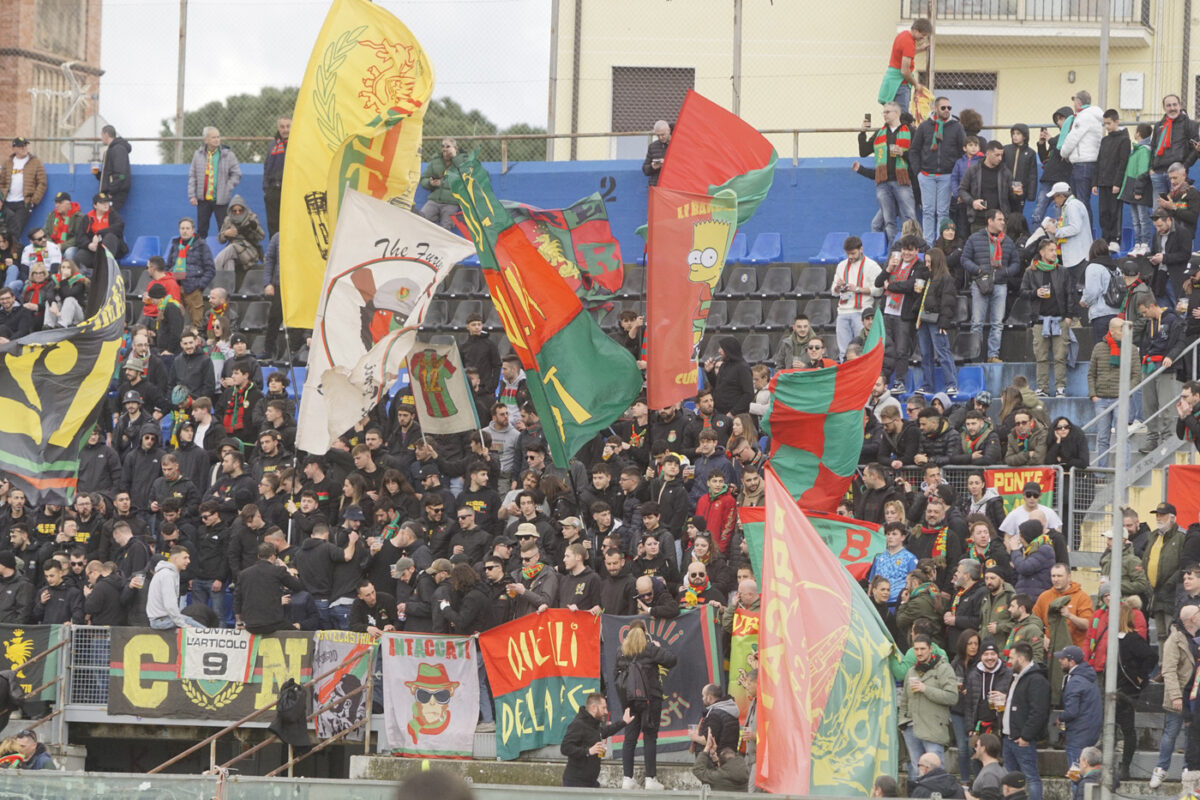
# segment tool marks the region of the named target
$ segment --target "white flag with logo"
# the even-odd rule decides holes
[[[434,434],[446,434],[478,429],[479,425],[478,416],[456,342],[451,341],[444,343],[417,343],[407,359],[411,387],[422,432]]]
[[[387,393],[396,380],[405,357],[412,348],[418,325],[423,321],[433,294],[453,265],[475,252],[473,243],[411,212],[349,189],[342,203],[327,265],[311,342],[307,375],[301,400],[296,447],[313,454],[325,454],[331,442],[363,418]]]
[[[257,643],[257,636],[244,630],[216,629],[200,629],[187,627],[178,630],[179,677],[186,680],[223,681],[246,683],[250,681],[252,666],[255,662]]]

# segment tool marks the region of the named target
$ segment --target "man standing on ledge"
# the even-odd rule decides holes
[[[913,88],[920,86],[914,71],[915,53],[928,49],[932,32],[932,24],[928,19],[920,18],[913,22],[910,30],[899,33],[894,39],[888,66],[882,81],[877,100],[881,104],[895,101],[904,112],[909,110]]]
[[[454,230],[452,216],[461,209],[454,197],[446,177],[447,172],[452,165],[456,166],[462,160],[458,158],[457,144],[455,138],[447,137],[441,141],[441,156],[430,161],[420,178],[420,186],[428,192],[428,197],[420,212],[422,216],[448,230]]]
[[[658,120],[653,127],[654,139],[650,142],[642,168],[643,173],[649,177],[648,185],[656,187],[671,135],[671,125],[664,120]]]
[[[279,232],[279,220],[282,182],[286,152],[289,137],[291,121],[290,116],[281,116],[277,121],[277,130],[272,147],[265,160],[263,170],[263,186],[268,238]]]

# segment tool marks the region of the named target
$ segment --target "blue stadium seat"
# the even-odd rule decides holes
[[[747,239],[746,234],[742,232],[737,232],[733,239],[728,253],[726,259],[726,264],[741,264],[746,263],[747,255]]]
[[[646,252],[644,251],[639,254],[636,260],[637,266],[645,267],[647,261]]]
[[[290,371],[291,382],[286,391],[288,396],[295,399],[299,399],[303,393],[303,385],[306,379],[307,373],[307,366],[295,366]]]
[[[119,262],[121,266],[134,267],[146,267],[149,257],[158,255],[161,248],[160,237],[151,235],[144,235],[138,237],[126,257]]]
[[[983,366],[976,364],[960,366],[957,371],[958,383],[958,396],[967,396],[972,397],[985,389],[985,380]]]
[[[850,234],[846,232],[830,232],[826,235],[819,253],[808,260],[813,264],[837,264],[845,257],[843,247],[844,241]]]
[[[224,249],[225,245],[219,242],[218,237],[214,235],[209,235],[205,240],[214,257],[222,250]]]
[[[860,237],[862,241],[864,254],[869,258],[877,262],[881,263],[886,259],[888,250],[887,243],[886,234],[882,232],[864,232]]]
[[[781,236],[776,232],[764,232],[757,236],[749,252],[747,262],[753,264],[763,264],[781,261],[782,257]]]
[[[1135,242],[1134,235],[1134,229],[1130,227],[1123,227],[1121,232],[1120,251],[1122,254],[1127,253],[1133,248]]]

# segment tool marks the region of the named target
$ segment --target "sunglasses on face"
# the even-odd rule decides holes
[[[1035,493],[1029,492],[1028,492],[1023,495],[1027,498],[1036,498],[1040,497],[1040,495]]]
[[[688,573],[688,577],[693,579],[697,579],[705,576],[705,574],[697,572],[698,573]]]
[[[451,694],[449,690],[443,690],[431,691],[419,688],[414,692],[418,703],[428,703],[431,699],[440,704],[448,704]]]
[[[37,237],[31,238],[31,242],[35,244],[39,244],[45,242],[45,236],[41,237]]]
[[[461,521],[466,520],[472,518],[472,515],[459,515],[458,514],[457,519]]]
[[[79,567],[86,566],[86,561],[70,561],[70,565],[73,567]]]
[[[431,507],[427,509],[431,513],[439,513],[437,514],[443,513],[444,509],[443,507]]]
[[[807,349],[812,350],[816,350],[823,349],[823,345],[811,344],[807,346]]]
[[[938,110],[944,111],[948,111],[952,110],[952,107],[948,105],[944,105],[946,106],[939,106]]]

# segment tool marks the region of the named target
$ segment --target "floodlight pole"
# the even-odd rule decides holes
[[[175,163],[182,163],[183,156],[184,93],[185,85],[188,0],[180,0],[178,57],[177,76],[177,93],[175,131],[176,138],[174,159]]]

